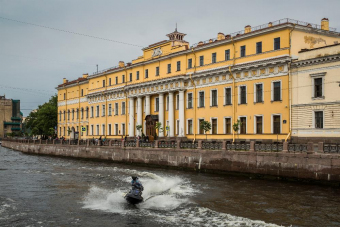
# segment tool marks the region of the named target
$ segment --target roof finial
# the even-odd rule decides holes
[[[177,21],[176,23],[176,27],[175,32],[177,32]]]

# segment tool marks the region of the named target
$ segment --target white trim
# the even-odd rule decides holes
[[[224,122],[223,127],[223,133],[227,135],[228,135],[232,134],[233,130],[232,117],[230,116],[225,116],[227,117],[223,117],[223,124]],[[230,130],[230,134],[227,134],[226,129],[225,125],[226,127],[226,119],[230,119],[231,126]]]
[[[193,97],[193,92],[187,92],[186,108],[186,109],[192,109],[194,105],[193,104],[194,100]],[[190,108],[189,107],[189,94],[191,94],[192,95],[191,99],[191,103],[192,107]]]
[[[240,115],[239,117],[238,115],[238,119],[239,121],[241,117],[245,117],[246,119],[246,133],[245,134],[249,133],[248,132],[247,128],[248,124],[248,120],[246,115]],[[238,134],[240,134],[241,126],[241,124],[238,131]]]
[[[200,90],[199,92],[198,90],[198,96],[197,103],[198,101],[197,106],[200,108],[205,107],[205,91],[204,90]],[[203,101],[203,106],[200,106],[200,92],[203,92],[204,96]]]
[[[257,124],[256,117],[262,117],[262,134],[264,134],[264,115],[260,114],[258,115],[253,115],[254,123],[254,131],[253,129],[254,133],[254,134],[258,134],[257,130],[257,126],[256,122]]]
[[[283,98],[282,95],[282,80],[272,80],[271,83],[271,100],[273,103],[274,99],[274,82],[280,82],[280,100],[281,102]]]
[[[192,118],[190,118],[188,119],[186,119],[186,135],[192,135],[190,134],[189,133],[189,128],[188,125],[189,127],[188,123],[190,119],[192,121],[192,128],[194,123]],[[194,134],[194,132],[192,129],[192,134]]]
[[[324,126],[325,122],[325,111],[322,109],[316,109],[312,110],[313,117],[312,118],[312,128],[315,129],[324,129],[325,127],[324,128],[325,124]],[[316,126],[315,116],[315,112],[322,112],[323,114],[323,128],[318,128],[314,127]]]
[[[212,104],[212,91],[216,90],[216,106],[218,106],[218,89],[216,88],[212,88],[214,89],[210,89],[210,107],[214,106]]]
[[[210,134],[213,135],[213,127],[212,120],[215,119],[217,120],[217,121],[216,128],[217,126],[216,130],[216,134],[218,134],[219,131],[218,130],[218,118],[216,117],[211,117],[210,119],[211,127]]]
[[[201,135],[203,134],[200,134],[200,120],[204,120],[203,121],[206,119],[202,118],[198,118],[197,121],[197,134]],[[203,133],[204,135],[204,132]]]
[[[276,116],[280,116],[280,135],[282,132],[282,114],[278,113],[275,113],[271,114],[271,134],[275,133],[272,131],[274,131],[273,126],[273,117]]]
[[[254,103],[257,103],[256,99],[257,95],[257,92],[256,85],[261,84],[262,84],[262,101],[260,102],[264,102],[264,83],[262,82],[257,82],[259,83],[254,83],[254,94],[253,92],[254,96]]]
[[[229,104],[228,105],[232,104],[231,105],[233,104],[233,100],[232,95],[233,97],[232,92],[232,86],[226,86],[228,87],[224,87],[223,91],[224,91],[223,97],[224,101],[224,105],[227,105],[227,104],[226,101],[226,89],[230,89],[231,90],[230,95],[231,93],[231,103]]]
[[[325,94],[325,78],[326,72],[324,72],[320,73],[310,74],[310,76],[312,80],[312,100],[313,98],[318,99],[318,98],[320,99],[321,97],[315,97],[315,82],[314,84],[315,79],[317,79],[322,78],[322,98],[324,98]]]
[[[248,104],[247,99],[247,92],[248,88],[247,90],[247,85],[243,84],[241,85],[239,85],[238,88],[238,104],[241,104],[241,87],[245,87],[246,89],[245,88],[246,103],[243,104]]]

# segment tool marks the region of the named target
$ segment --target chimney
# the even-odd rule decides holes
[[[231,39],[231,35],[227,35],[226,34],[225,39],[229,40],[227,39]]]
[[[211,39],[210,38],[209,43],[212,43],[214,41]]]
[[[204,44],[203,41],[199,41],[198,46],[200,46]]]
[[[119,61],[119,67],[124,67],[125,65],[124,61]]]
[[[65,79],[67,78],[63,78],[63,83],[67,83],[69,81]]]
[[[268,27],[272,27],[272,22],[269,22],[268,25]]]
[[[131,66],[131,62],[130,62],[126,64],[128,65],[126,66]]]
[[[329,22],[328,18],[323,18],[321,21],[321,28],[322,30],[326,30],[329,31]]]
[[[252,26],[249,25],[245,26],[244,34],[245,33],[247,33],[251,32],[251,27]]]
[[[87,72],[86,74],[83,74],[83,78],[87,78],[88,76]]]
[[[217,40],[221,40],[225,39],[225,35],[223,33],[219,32],[217,36]]]

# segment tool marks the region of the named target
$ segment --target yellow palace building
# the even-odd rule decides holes
[[[208,133],[208,139],[241,140],[284,140],[291,136],[291,83],[290,66],[293,59],[297,58],[299,50],[307,48],[314,48],[340,41],[339,33],[329,27],[329,20],[324,18],[319,25],[288,19],[279,20],[255,27],[247,26],[241,31],[228,34],[218,33],[215,38],[191,46],[184,40],[185,34],[176,30],[167,35],[168,39],[151,45],[143,49],[143,55],[128,63],[120,61],[118,66],[90,75],[85,74],[81,77],[72,81],[65,80],[58,87],[58,136],[83,139],[96,137],[118,138],[142,135],[165,137],[178,137],[192,139],[205,139],[206,136],[199,126],[201,121],[209,121],[212,127]],[[155,130],[156,122],[160,122],[164,130]],[[233,125],[239,121],[239,131],[233,131]]]

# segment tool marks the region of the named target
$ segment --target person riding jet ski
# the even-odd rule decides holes
[[[141,183],[136,176],[132,176],[132,180],[131,182],[132,186],[132,190],[131,190],[124,196],[127,201],[132,204],[137,204],[143,201],[142,192],[144,189]]]
[[[136,188],[140,190],[141,191],[145,190],[144,189],[142,184],[138,179],[138,177],[134,176],[132,176],[132,182],[131,180],[132,188]]]

